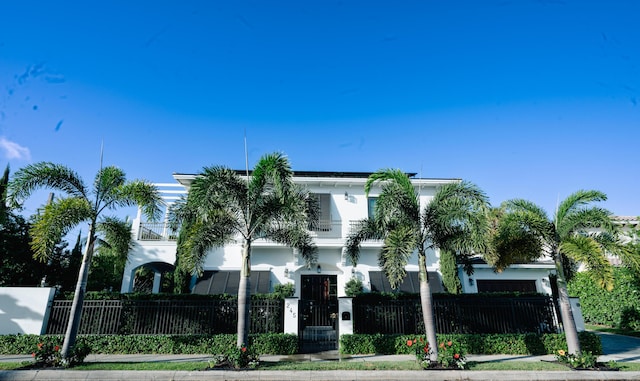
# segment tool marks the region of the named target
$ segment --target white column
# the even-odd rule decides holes
[[[153,282],[152,293],[155,294],[159,293],[160,291],[161,282],[162,274],[159,272],[154,272],[154,277]]]
[[[132,292],[133,288],[134,274],[135,269],[132,268],[128,266],[126,266],[124,271],[123,273],[123,277],[121,285],[121,293],[128,293]]]
[[[342,335],[349,334],[353,334],[353,310],[352,299],[354,298],[348,297],[339,297],[338,300],[338,308],[339,312],[338,316],[339,322],[339,334]]]
[[[285,306],[284,331],[285,334],[293,334],[298,335],[298,298],[285,298],[284,304]]]

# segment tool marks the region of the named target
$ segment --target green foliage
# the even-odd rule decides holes
[[[586,323],[605,325],[620,328],[636,329],[640,328],[640,280],[631,270],[624,268],[616,268],[613,273],[614,279],[614,287],[610,292],[602,288],[595,282],[588,272],[577,273],[574,278],[568,285],[568,290],[571,295],[579,297],[583,316]]]
[[[437,335],[439,343],[451,341],[460,345],[460,350],[465,353],[484,354],[494,354],[535,355],[554,354],[558,348],[565,348],[567,344],[563,334],[544,334],[540,335],[532,333],[526,334],[441,334]],[[413,354],[415,349],[407,346],[408,340],[414,340],[417,336],[411,335],[352,334],[354,335],[342,335],[340,339],[341,352],[345,354]],[[598,336],[590,332],[579,332],[579,339],[583,349],[597,355],[602,354],[602,347]]]
[[[38,343],[32,355],[35,361],[35,365],[38,367],[57,367],[62,365],[62,359],[60,351],[60,345],[56,343],[49,339]]]
[[[359,278],[353,277],[345,284],[345,295],[349,297],[355,297],[363,293],[363,284],[362,282]]]
[[[232,334],[219,334],[215,335],[84,335],[78,339],[69,360],[79,364],[89,353],[104,354],[202,354],[211,353],[222,354],[230,348],[235,348],[236,336]],[[288,355],[298,353],[298,340],[296,335],[286,334],[256,334],[250,336],[249,345],[256,353]],[[32,354],[39,343],[50,342],[54,345],[61,345],[63,339],[62,335],[0,335],[0,354]]]
[[[440,270],[442,274],[442,279],[445,290],[449,293],[454,294],[459,294],[462,292],[462,288],[458,273],[458,268],[456,260],[454,253],[448,250],[440,250]]]
[[[592,352],[583,351],[580,355],[570,354],[564,349],[561,349],[556,352],[556,358],[558,362],[565,364],[569,366],[574,369],[595,369],[597,362],[597,356],[591,353]]]
[[[456,367],[460,369],[467,369],[465,351],[463,347],[459,341],[448,340],[439,342],[438,361],[444,368]]]
[[[39,342],[35,345],[35,349],[32,355],[35,361],[35,366],[40,367],[57,367],[61,366],[72,367],[83,363],[85,358],[91,353],[91,346],[83,339],[78,340],[70,352],[68,358],[63,361],[61,353],[62,337],[54,336],[43,336],[41,337],[33,336],[39,339]]]
[[[287,283],[283,284],[277,284],[274,286],[274,290],[273,294],[282,299],[292,297],[295,293],[295,285],[292,283]]]
[[[222,353],[218,354],[214,354],[215,364],[217,366],[228,366],[237,369],[254,368],[258,366],[259,362],[258,355],[254,348],[250,348],[243,344],[240,348],[233,346],[228,348]]]

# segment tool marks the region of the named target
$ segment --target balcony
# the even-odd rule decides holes
[[[315,226],[310,229],[311,236],[315,238],[342,238],[342,221],[336,220],[330,221],[319,221]]]
[[[316,226],[310,229],[310,233],[313,238],[320,239],[337,239],[346,238],[347,234],[352,233],[361,226],[362,221],[358,220],[351,220],[347,222],[348,230],[343,232],[343,222],[339,220],[331,221],[319,221]],[[137,240],[142,241],[176,241],[178,234],[178,230],[174,230],[169,227],[167,223],[159,223],[141,222],[138,229]]]
[[[165,223],[157,223],[141,222],[139,226],[138,233],[138,240],[143,241],[175,241],[177,238],[178,232],[172,229]]]

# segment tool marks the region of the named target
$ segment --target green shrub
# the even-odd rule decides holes
[[[80,362],[80,356],[87,350],[102,354],[199,354],[216,353],[221,354],[236,345],[236,334],[219,334],[217,335],[84,335],[78,339],[76,347],[76,361]],[[250,338],[250,345],[258,354],[280,354],[285,355],[297,353],[298,349],[297,335],[287,334],[252,334]],[[1,335],[0,340],[0,354],[32,354],[37,345],[45,340],[61,346],[63,339],[62,335]],[[88,351],[82,359],[89,353]]]
[[[253,349],[244,345],[238,348],[234,345],[226,349],[221,354],[214,353],[215,365],[220,366],[228,366],[237,369],[256,368],[259,363],[258,353]]]
[[[295,293],[295,285],[292,283],[286,283],[284,284],[276,284],[274,287],[274,294],[278,296],[278,298],[285,298],[292,297]]]
[[[525,334],[441,334],[437,335],[438,342],[445,342],[452,341],[458,343],[464,353],[483,354],[543,355],[548,354],[555,354],[558,348],[566,348],[566,342],[564,334],[544,334],[540,335],[531,333]],[[407,341],[415,339],[415,335],[354,334],[352,335],[342,335],[340,339],[340,351],[345,354],[414,354],[413,349],[407,345]],[[589,332],[579,332],[579,338],[582,350],[598,355],[602,354],[602,347],[598,336]]]
[[[640,317],[638,313],[640,309],[640,280],[627,268],[615,268],[614,273],[614,287],[612,291],[607,291],[595,283],[588,272],[577,273],[568,285],[570,295],[579,297],[583,317],[586,323],[606,325],[618,328],[633,329],[640,326]]]
[[[345,295],[349,297],[354,297],[359,295],[362,294],[364,289],[362,281],[359,278],[353,277],[345,284]]]

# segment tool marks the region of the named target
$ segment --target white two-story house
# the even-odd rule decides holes
[[[252,293],[269,293],[278,284],[293,283],[295,287],[295,296],[303,299],[320,297],[310,293],[323,293],[323,297],[336,298],[344,295],[344,285],[354,276],[362,281],[365,291],[391,291],[386,278],[379,268],[377,259],[381,241],[368,241],[363,244],[359,262],[355,267],[345,256],[344,246],[346,238],[354,225],[371,214],[379,189],[374,187],[367,198],[364,192],[364,186],[370,172],[329,172],[305,171],[294,173],[294,181],[307,187],[318,199],[321,210],[319,224],[312,233],[318,248],[318,262],[312,268],[308,268],[301,257],[291,248],[266,240],[258,240],[252,244]],[[152,269],[155,273],[153,292],[158,292],[160,288],[161,274],[173,268],[175,261],[177,232],[171,231],[165,222],[146,222],[139,212],[133,223],[134,245],[124,272],[121,290],[124,294],[133,290],[136,270],[142,266]],[[460,271],[464,292],[519,290],[550,293],[548,278],[549,271],[553,270],[553,264],[548,261],[534,264],[515,265],[498,275],[486,264],[478,263],[474,274],[469,276]],[[192,292],[208,294],[224,293],[235,294],[238,286],[241,244],[237,243],[213,250],[204,263],[205,274],[192,282]],[[174,174],[175,184],[156,184],[160,190],[167,210],[171,204],[187,193],[189,186],[196,174]],[[426,205],[440,186],[460,180],[453,179],[416,178],[414,173],[408,173],[420,195],[421,204]],[[428,269],[434,293],[443,291],[439,268],[439,252],[429,251],[428,256]],[[407,277],[400,287],[401,291],[418,293],[417,260],[415,254],[407,266]],[[242,176],[245,171],[237,171]]]

